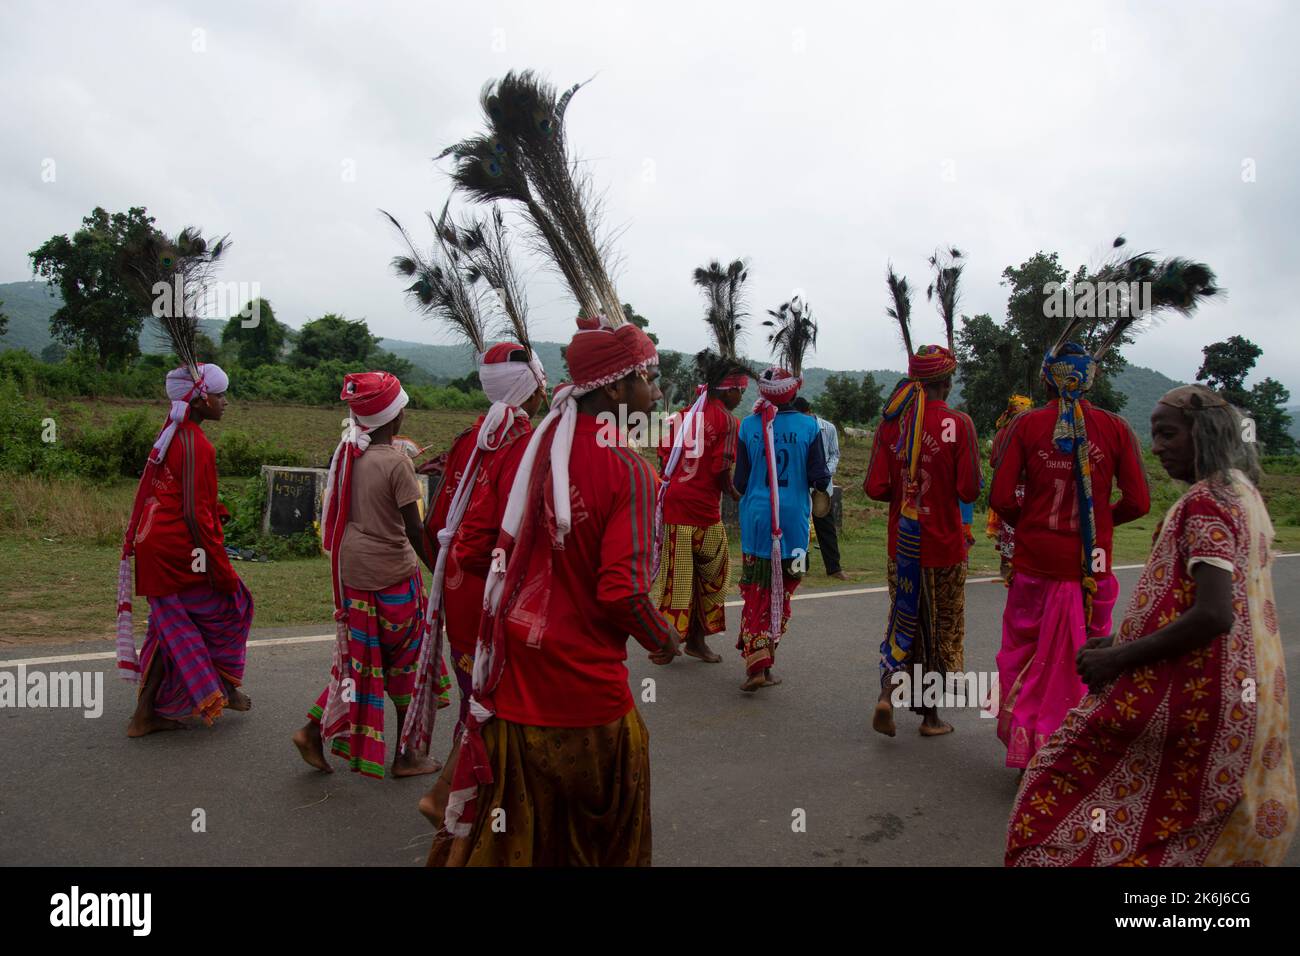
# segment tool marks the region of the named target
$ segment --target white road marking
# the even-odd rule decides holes
[[[107,660],[115,660],[116,651],[21,659],[0,660],[0,668],[32,667],[42,665]],[[249,640],[248,648],[322,643],[334,640],[335,634],[321,634],[300,636]],[[793,595],[791,601],[822,599],[888,592],[887,586],[845,589]],[[994,577],[967,579],[966,585],[989,583],[1001,580]],[[1115,566],[1114,571],[1141,569],[1144,565]],[[743,605],[743,600],[726,601],[726,607],[738,607]],[[1300,552],[1274,555],[1280,558],[1300,557]]]

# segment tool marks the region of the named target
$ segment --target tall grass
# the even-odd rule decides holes
[[[120,544],[129,517],[135,490],[134,483],[121,482],[110,485],[102,485],[76,480],[39,478],[31,475],[10,476],[0,486],[0,532],[30,539],[75,539],[99,545]]]

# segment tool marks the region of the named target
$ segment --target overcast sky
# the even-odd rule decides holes
[[[831,368],[903,367],[902,346],[886,318],[883,273],[888,259],[923,292],[914,306],[916,338],[940,341],[941,322],[923,297],[929,252],[950,243],[968,252],[961,311],[1005,316],[1001,271],[1040,250],[1057,251],[1066,267],[1098,262],[1116,233],[1138,246],[1206,260],[1230,294],[1190,319],[1168,319],[1124,352],[1131,360],[1186,380],[1196,372],[1201,346],[1239,332],[1265,348],[1255,378],[1272,374],[1300,397],[1300,344],[1294,294],[1300,166],[1293,38],[1300,32],[1300,12],[1288,3],[901,3],[888,5],[745,2],[476,3],[6,3],[0,17],[0,282],[31,278],[26,253],[54,233],[71,233],[91,208],[144,205],[167,232],[191,223],[234,240],[222,279],[258,283],[280,318],[295,326],[330,311],[365,319],[377,334],[416,341],[448,341],[441,331],[411,313],[387,264],[399,244],[376,210],[386,208],[413,227],[447,198],[450,181],[431,157],[479,126],[477,96],[484,81],[513,68],[536,68],[561,86],[593,77],[566,114],[571,142],[606,195],[608,224],[620,229],[618,287],[671,349],[697,350],[707,341],[691,270],[711,258],[749,258],[752,307],[761,313],[803,287],[821,324],[813,364]],[[535,337],[567,341],[574,308],[543,269],[529,283]],[[756,334],[749,352],[767,352]]]

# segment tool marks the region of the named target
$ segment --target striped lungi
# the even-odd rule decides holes
[[[228,703],[226,685],[237,687],[242,683],[247,642],[254,611],[253,598],[241,579],[234,593],[222,593],[205,584],[176,594],[148,598],[150,610],[146,635],[141,654],[141,673],[146,675],[160,653],[162,673],[154,701],[155,713],[173,720],[199,716],[210,726]]]

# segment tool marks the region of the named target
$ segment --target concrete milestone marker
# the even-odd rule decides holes
[[[328,469],[318,468],[262,465],[262,477],[267,483],[267,493],[262,525],[263,532],[287,536],[307,531],[318,532],[323,496],[328,474]],[[422,494],[420,504],[422,520],[429,492],[427,476],[417,474]]]

